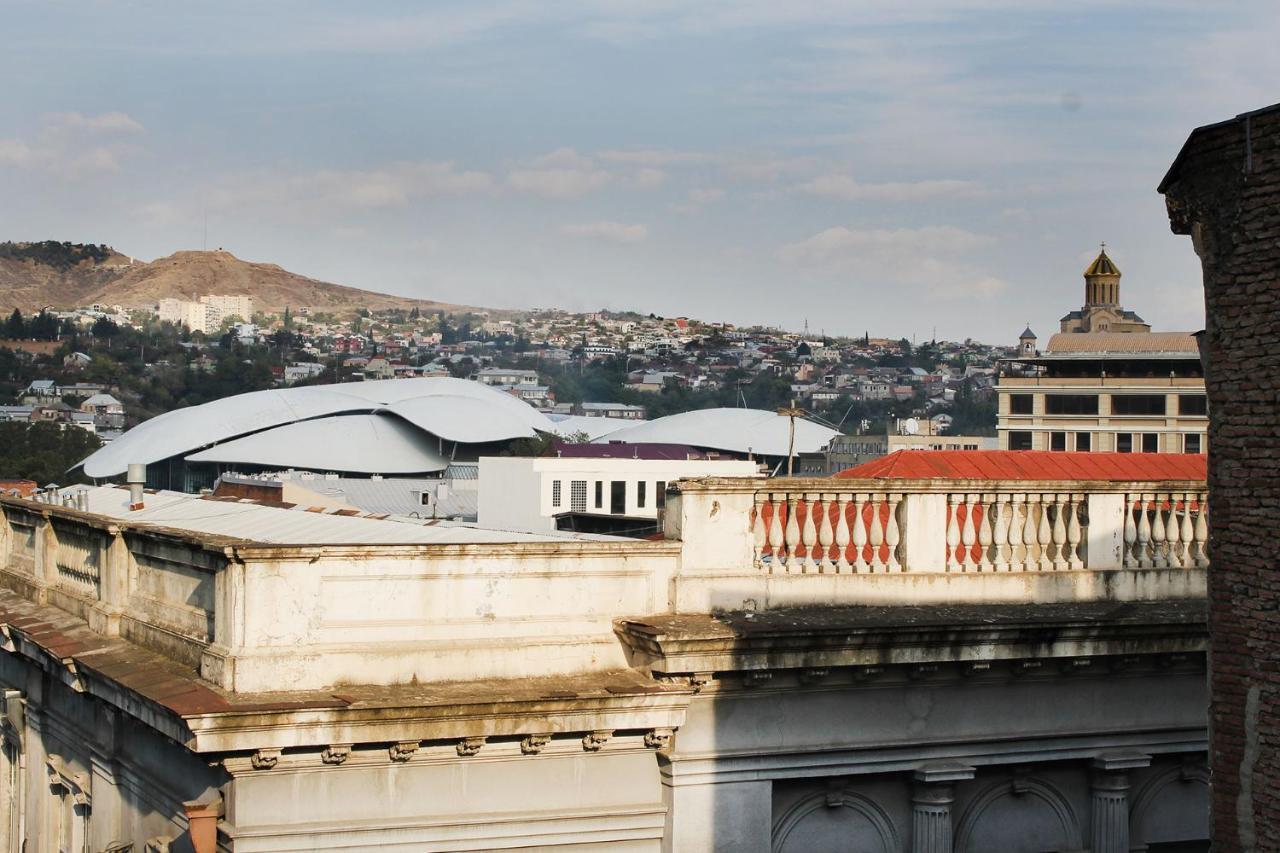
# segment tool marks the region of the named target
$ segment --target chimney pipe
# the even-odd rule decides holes
[[[136,511],[144,508],[144,486],[146,478],[146,464],[130,463],[127,469],[127,481],[130,493],[130,511]]]

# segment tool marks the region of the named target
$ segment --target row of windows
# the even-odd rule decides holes
[[[1086,432],[1053,431],[1048,433],[1047,448],[1052,451],[1089,451],[1097,449],[1093,434]],[[1116,433],[1114,452],[1129,453],[1137,452],[1150,453],[1160,452],[1159,433]],[[1008,436],[1008,449],[1013,450],[1032,450],[1034,444],[1033,433],[1029,431],[1009,431]],[[1202,453],[1204,436],[1198,432],[1181,435],[1181,452],[1195,454]],[[1172,453],[1178,439],[1175,433],[1170,439],[1168,450]]]
[[[1121,416],[1125,415],[1142,416],[1163,416],[1167,414],[1167,396],[1162,394],[1111,394],[1110,398],[1111,404],[1111,414]],[[1045,394],[1045,415],[1099,415],[1099,394]],[[1177,414],[1182,416],[1205,415],[1207,411],[1207,397],[1202,394],[1182,394],[1177,396]],[[1010,394],[1010,413],[1017,415],[1034,415],[1034,393]]]
[[[592,503],[588,505],[588,494],[589,480],[570,480],[569,485],[569,512],[587,512],[592,509],[619,515],[627,513],[628,481],[589,481],[593,486]],[[635,505],[637,509],[647,509],[649,498],[649,482],[638,480],[635,484]],[[551,502],[554,509],[560,509],[564,507],[562,481],[558,479],[551,482]],[[656,481],[654,485],[654,507],[660,509],[665,505],[666,481]],[[606,482],[608,486],[608,503],[606,507],[605,492]]]

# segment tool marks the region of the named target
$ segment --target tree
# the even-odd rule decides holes
[[[114,337],[119,333],[119,326],[107,317],[101,317],[96,320],[91,328],[92,337],[102,340],[109,340]]]
[[[52,483],[65,484],[86,481],[82,473],[67,474],[68,470],[101,446],[101,442],[95,435],[77,427],[45,422],[32,423],[8,422],[0,424],[0,477],[30,479],[41,485]]]
[[[16,307],[4,325],[4,334],[6,338],[13,340],[18,340],[26,337],[26,323],[20,310]]]

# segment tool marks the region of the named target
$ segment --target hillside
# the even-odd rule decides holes
[[[467,306],[392,296],[321,281],[289,272],[275,264],[248,262],[224,251],[181,251],[149,263],[133,260],[105,247],[91,257],[33,251],[40,246],[65,247],[69,244],[0,244],[0,311],[8,315],[15,307],[27,313],[45,306],[68,308],[92,304],[119,304],[127,308],[150,307],[166,297],[190,299],[200,295],[251,295],[257,309],[269,312],[303,308],[339,313],[365,308],[372,310],[398,308],[453,312],[471,310]]]

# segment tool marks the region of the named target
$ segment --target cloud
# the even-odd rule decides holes
[[[660,149],[611,149],[598,152],[596,156],[601,161],[651,167],[666,167],[676,165],[705,163],[713,161],[717,157],[709,153]]]
[[[0,166],[24,167],[33,163],[36,156],[30,146],[18,139],[0,139]]]
[[[1006,282],[982,269],[983,264],[974,254],[993,245],[992,238],[953,226],[928,226],[920,228],[883,229],[857,229],[838,226],[823,230],[804,240],[784,245],[777,252],[777,258],[787,264],[844,277],[857,276],[866,284],[890,285],[913,288],[941,298],[990,297],[1006,288]]]
[[[648,227],[643,224],[629,224],[610,221],[599,221],[590,223],[561,226],[560,232],[567,236],[597,240],[616,243],[633,244],[645,241],[650,233]]]
[[[507,184],[515,190],[554,199],[564,199],[577,197],[602,189],[613,181],[613,176],[596,165],[594,161],[571,148],[560,148],[548,154],[538,157],[521,167],[510,170],[507,176]]]
[[[685,201],[672,205],[672,209],[681,213],[691,213],[706,205],[713,203],[724,197],[725,193],[723,189],[712,187],[706,188],[695,188],[688,191]]]
[[[959,180],[929,180],[906,182],[863,183],[846,174],[826,174],[800,185],[797,190],[811,195],[829,197],[852,201],[907,202],[930,200],[948,197],[971,196],[980,192],[981,188],[977,183]]]
[[[0,139],[0,166],[49,172],[63,179],[76,179],[95,174],[113,173],[121,170],[121,160],[138,149],[135,144],[101,138],[123,135],[134,135],[144,133],[144,127],[125,113],[115,111],[93,115],[76,112],[48,113],[41,116],[38,127],[30,141],[18,138]]]
[[[230,190],[215,193],[216,202],[224,206],[254,202],[328,205],[347,208],[401,208],[418,199],[442,196],[455,196],[489,191],[494,185],[493,178],[486,172],[459,170],[451,161],[417,161],[395,163],[378,169],[345,171],[323,170],[299,175],[249,180]]]
[[[894,254],[910,254],[924,251],[955,254],[989,246],[993,242],[990,238],[953,226],[928,226],[916,229],[853,229],[842,226],[836,226],[822,231],[805,240],[786,245],[779,251],[784,259],[801,263],[820,262],[832,256],[855,252],[875,252],[882,256]]]
[[[49,113],[42,116],[42,122],[48,129],[79,131],[94,133],[142,133],[145,129],[142,124],[123,112],[113,111],[96,115],[88,115],[76,112]]]

